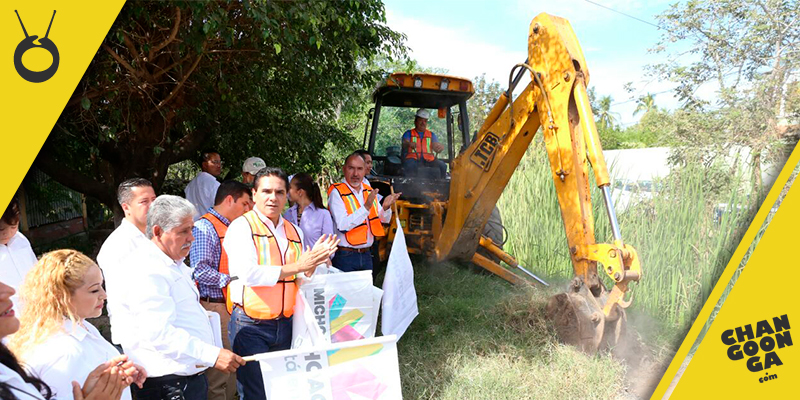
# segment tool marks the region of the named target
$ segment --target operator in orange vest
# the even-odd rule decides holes
[[[381,205],[378,200],[378,192],[362,181],[366,172],[365,161],[359,153],[353,153],[347,157],[343,168],[344,178],[341,182],[332,185],[328,190],[328,207],[332,217],[336,235],[339,240],[339,247],[332,261],[333,266],[344,272],[374,269],[370,250],[375,237],[385,236],[385,231],[381,223],[388,223],[391,219],[391,206],[402,193],[398,193],[384,197]]]
[[[200,303],[206,310],[213,311],[220,315],[223,347],[228,350],[232,349],[228,336],[228,326],[230,315],[226,308],[225,294],[230,279],[228,265],[228,258],[222,246],[230,222],[252,209],[252,195],[250,187],[238,181],[224,181],[217,190],[213,207],[193,224],[192,232],[195,239],[191,246],[190,255],[190,265],[193,270],[192,276],[197,286],[200,297]],[[234,400],[236,385],[235,375],[217,370],[207,370],[205,374],[208,381],[208,400]]]
[[[447,167],[443,161],[436,159],[436,154],[444,150],[444,146],[439,142],[436,135],[427,129],[427,124],[429,116],[429,112],[424,109],[419,109],[416,114],[414,123],[415,127],[405,132],[402,137],[403,157],[402,168],[406,176],[416,176],[419,166],[439,168],[440,173],[440,177],[445,178]]]
[[[337,249],[338,240],[330,235],[324,235],[310,248],[303,249],[303,233],[299,227],[283,219],[281,215],[286,205],[289,186],[288,177],[281,169],[268,167],[257,172],[254,182],[253,194],[254,208],[229,224],[223,246],[228,258],[228,264],[231,281],[228,286],[227,296],[232,312],[229,328],[229,337],[233,348],[242,356],[289,349],[292,337],[292,318],[297,286],[298,275],[310,276],[314,268],[322,264],[326,264]],[[265,399],[262,373],[258,362],[249,362],[237,370],[237,380],[241,389],[240,394],[244,400]]]

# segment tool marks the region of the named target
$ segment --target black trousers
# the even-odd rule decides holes
[[[207,400],[208,385],[207,380],[204,374],[196,374],[198,375],[186,376],[168,375],[160,377],[147,378],[144,383],[140,390],[136,384],[131,385],[133,398],[137,400]]]

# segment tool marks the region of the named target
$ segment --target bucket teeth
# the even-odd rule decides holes
[[[614,347],[623,336],[626,320],[624,308],[615,305],[613,314],[615,318],[606,318],[603,312],[602,307],[607,297],[607,293],[604,289],[599,297],[595,297],[584,284],[580,277],[575,277],[571,283],[567,292],[558,294],[550,298],[546,308],[546,315],[552,322],[561,341],[567,344],[575,346],[589,354],[594,354]]]

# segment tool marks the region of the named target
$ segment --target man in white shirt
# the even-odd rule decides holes
[[[20,216],[19,202],[14,196],[0,219],[0,281],[12,287],[18,293],[27,273],[36,264],[37,259],[27,238],[18,231]],[[15,294],[11,296],[15,313],[19,313],[22,308],[19,302],[19,295]]]
[[[286,204],[289,185],[287,176],[281,169],[268,167],[259,171],[255,178],[253,191],[254,209],[237,218],[229,225],[223,244],[228,259],[231,281],[228,287],[229,299],[234,303],[229,328],[229,333],[233,351],[243,356],[288,349],[291,345],[293,308],[297,288],[295,276],[303,273],[310,274],[315,267],[326,262],[336,249],[337,241],[331,236],[323,235],[310,251],[303,251],[302,232],[299,227],[283,219],[281,215]],[[237,380],[241,389],[240,394],[244,400],[265,399],[264,384],[259,363],[249,363],[237,370]]]
[[[149,375],[142,389],[134,388],[134,395],[139,400],[180,398],[206,400],[208,387],[206,377],[202,374],[209,366],[227,372],[233,372],[245,362],[241,357],[215,344],[215,333],[208,315],[199,302],[199,293],[192,279],[192,270],[182,262],[191,248],[194,206],[179,196],[162,195],[153,202],[148,210],[146,234],[150,242],[130,255],[122,267],[130,269],[138,269],[137,274],[130,274],[127,284],[122,287],[122,300],[130,310],[123,316],[129,320],[124,325],[131,331],[121,339],[123,348],[133,361],[145,368]]]
[[[343,168],[344,178],[340,183],[333,184],[329,190],[328,206],[340,244],[337,252],[332,261],[333,266],[345,272],[364,270],[373,270],[373,265],[370,250],[376,236],[380,237],[386,235],[381,223],[389,223],[391,219],[391,206],[402,193],[396,193],[385,197],[381,206],[377,198],[378,192],[363,182],[366,171],[365,161],[361,155],[356,152],[347,157]]]
[[[198,174],[185,188],[185,196],[196,208],[195,220],[206,213],[208,209],[214,206],[214,201],[217,190],[220,185],[216,178],[221,175],[223,163],[219,154],[213,151],[207,151],[202,153],[200,162],[201,170]]]
[[[125,270],[121,264],[133,252],[149,242],[144,234],[146,226],[148,209],[156,197],[151,181],[141,178],[134,178],[125,181],[119,185],[117,192],[118,201],[122,208],[125,216],[121,223],[104,242],[97,257],[97,262],[104,274],[107,296],[107,309],[111,324],[111,342],[118,345],[122,342],[122,337],[128,330],[122,325],[126,318],[120,316],[127,311],[125,304],[121,304],[119,296],[122,291],[117,288],[128,284],[128,276],[139,272],[137,267],[132,270]]]

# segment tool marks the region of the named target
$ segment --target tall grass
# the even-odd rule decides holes
[[[554,291],[530,291],[520,287],[511,287],[504,281],[487,274],[477,274],[453,263],[419,263],[415,269],[415,285],[420,313],[398,344],[401,377],[404,398],[453,400],[474,399],[601,399],[618,397],[625,389],[625,367],[608,354],[589,356],[570,346],[559,344],[550,323],[544,316],[547,299]]]
[[[740,174],[735,171],[723,179],[717,175],[711,182],[709,169],[684,167],[657,184],[660,188],[656,196],[641,199],[618,215],[624,241],[637,249],[643,271],[641,282],[633,285],[633,310],[641,310],[680,331],[686,330],[709,294],[736,247],[747,223],[750,197],[742,193],[743,182]],[[556,282],[568,280],[573,274],[562,221],[545,151],[540,142],[529,149],[501,198],[499,204],[509,236],[506,249],[532,271]],[[611,242],[610,228],[599,190],[595,189],[593,195],[596,241]],[[721,203],[727,203],[730,211],[717,216],[714,209]]]

